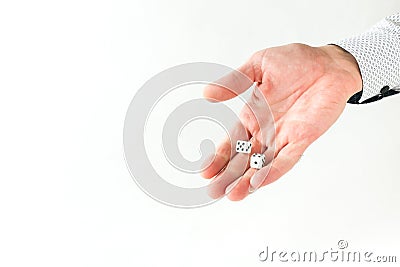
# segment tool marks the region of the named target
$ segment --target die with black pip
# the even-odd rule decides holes
[[[252,143],[249,141],[238,140],[236,143],[236,152],[240,153],[244,153],[249,154],[251,151]]]
[[[255,153],[251,155],[250,160],[250,166],[251,168],[260,169],[265,166],[265,155],[257,153]],[[237,140],[236,145],[236,152],[240,153],[244,153],[247,154],[251,153],[252,143],[249,141]]]
[[[255,153],[251,155],[250,162],[250,166],[251,168],[260,169],[264,167],[265,163],[265,155],[263,154]]]

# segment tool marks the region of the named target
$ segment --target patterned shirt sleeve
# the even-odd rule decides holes
[[[362,78],[363,83],[363,87],[361,91],[350,98],[348,102],[357,104],[362,103],[368,103],[399,92],[400,84],[400,12],[387,17],[375,24],[368,32],[332,43],[339,46],[353,55],[358,63]]]

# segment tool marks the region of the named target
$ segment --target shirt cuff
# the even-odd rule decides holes
[[[353,96],[349,101],[351,103],[360,103],[371,98],[375,98],[382,93],[382,89],[385,91],[397,87],[400,83],[400,13],[388,17],[379,22],[368,31],[362,34],[332,43],[339,46],[353,55],[359,66],[363,83],[362,91]]]

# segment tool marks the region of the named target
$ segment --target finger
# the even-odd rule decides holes
[[[253,142],[257,142],[257,148],[251,152],[255,153],[263,153],[266,158],[266,163],[271,162],[274,157],[275,145],[273,141],[275,132],[275,127],[262,127],[267,129],[262,129],[255,134],[252,138]],[[253,192],[249,190],[250,186],[250,179],[258,169],[250,168],[238,179],[227,187],[225,193],[231,201],[238,201],[244,199],[248,194]],[[251,110],[253,114],[257,112],[257,107]],[[266,120],[261,122],[266,125],[263,126],[269,126]],[[260,119],[253,118],[255,121]]]
[[[215,199],[222,197],[225,193],[228,186],[238,179],[245,173],[249,166],[249,161],[251,153],[247,154],[241,153],[237,153],[229,162],[226,168],[219,174],[218,174],[208,186],[208,192],[209,196]],[[260,145],[257,141],[252,139],[252,151],[260,151]]]
[[[226,190],[226,194],[228,194],[228,198],[233,201],[238,201],[243,199],[248,195],[254,191],[251,186],[250,184],[250,180],[258,170],[253,168],[249,168],[241,178],[242,179],[238,179],[238,183],[234,184],[234,186],[227,186],[231,188]],[[267,148],[263,147],[261,143],[262,148],[265,148],[263,154],[265,155],[267,164],[272,161],[272,160],[274,156],[274,149],[273,147]]]
[[[204,89],[203,93],[203,97],[211,101],[222,101],[227,100],[233,98],[242,93],[252,86],[253,82],[261,82],[261,78],[262,76],[259,62],[261,62],[262,56],[262,52],[257,52],[244,64],[236,70],[233,71],[216,81],[212,84],[207,85]]]
[[[291,169],[298,161],[301,157],[308,145],[304,144],[288,144],[280,150],[275,159],[266,166],[256,172],[250,180],[250,185],[249,190],[254,191],[259,188],[266,185],[271,183],[277,180]]]
[[[208,160],[205,161],[201,175],[205,178],[211,178],[218,174],[226,165],[231,158],[236,154],[236,149],[235,144],[237,140],[249,140],[250,138],[249,132],[247,130],[242,124],[241,122],[237,122],[235,126],[231,130],[229,134],[225,140],[219,145],[215,154],[210,156]]]
[[[239,201],[244,199],[249,194],[249,190],[248,189],[250,184],[250,180],[251,178],[257,170],[252,168],[250,170],[249,168],[241,178],[237,180],[237,183],[232,186],[233,187],[228,186],[225,193],[230,200],[233,201]]]

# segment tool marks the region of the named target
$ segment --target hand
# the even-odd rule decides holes
[[[233,166],[241,164],[247,164],[248,157],[236,153],[234,148],[228,139],[218,147],[212,163],[202,172],[202,176],[206,178],[214,177],[217,182],[210,185],[210,195],[214,198],[222,197],[227,191],[229,200],[240,200],[259,187],[264,186],[277,180],[294,166],[309,145],[323,134],[338,118],[342,112],[348,99],[362,88],[362,82],[357,63],[353,56],[339,47],[332,45],[320,47],[312,47],[301,44],[291,44],[283,46],[265,49],[256,53],[244,64],[238,70],[257,84],[260,91],[269,103],[275,127],[275,152],[271,155],[272,160],[267,167],[257,170],[249,168],[244,172],[232,167],[232,171],[222,171],[230,161]],[[241,125],[232,130],[231,135],[236,140],[251,140],[254,148],[260,149],[265,142],[260,135],[260,131],[266,126],[268,119],[262,117],[269,116],[267,111],[252,110],[250,106],[256,106],[257,96],[254,92],[249,102],[243,109],[240,116]],[[248,87],[238,85],[230,90],[216,85],[209,85],[204,90],[204,97],[213,101],[223,101],[234,97],[248,89]],[[224,78],[228,81],[236,79],[233,73]],[[258,124],[256,118],[260,121],[265,123]]]

